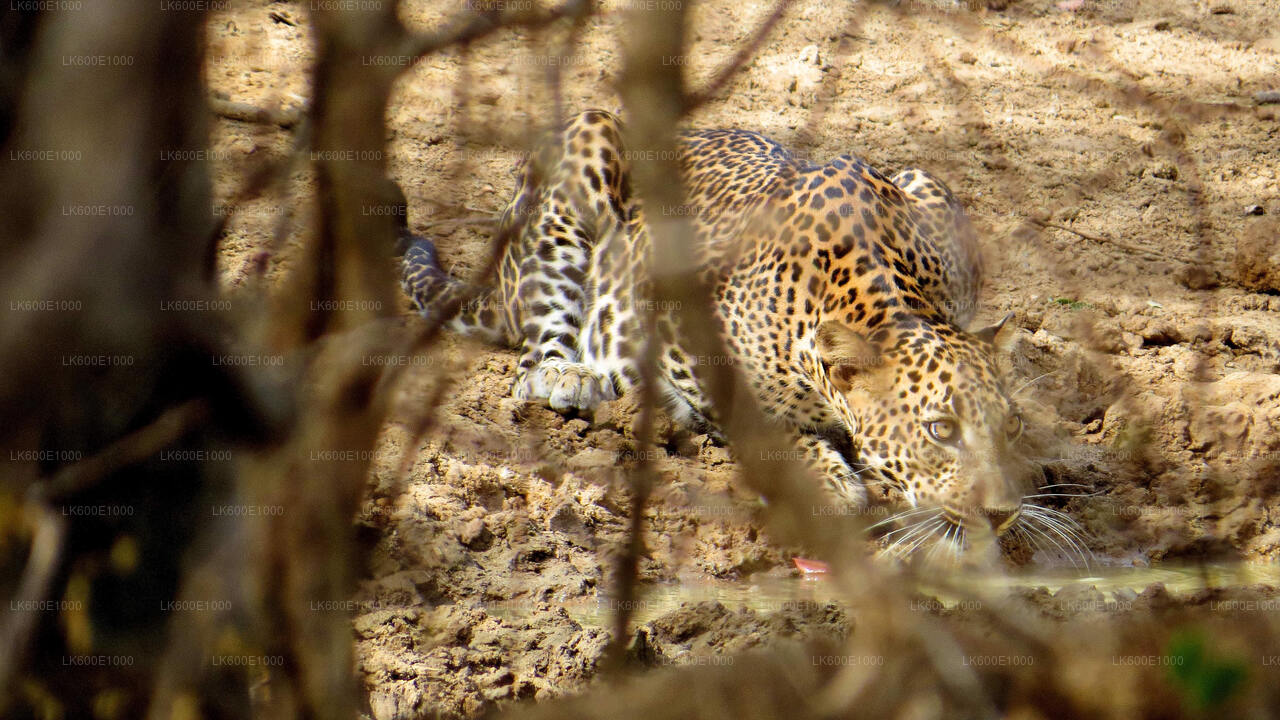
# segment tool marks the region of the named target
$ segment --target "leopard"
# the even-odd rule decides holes
[[[497,224],[509,239],[492,285],[472,285],[443,269],[433,240],[416,236],[402,247],[402,286],[419,312],[462,334],[519,350],[511,396],[567,413],[587,413],[640,387],[647,312],[656,313],[656,393],[678,422],[715,433],[722,426],[707,389],[714,358],[697,357],[682,337],[677,308],[655,307],[650,292],[663,260],[652,256],[652,233],[677,213],[691,224],[698,275],[712,291],[712,318],[728,354],[722,361],[740,372],[762,412],[790,440],[833,498],[854,511],[878,502],[898,505],[899,537],[889,545],[908,553],[933,541],[962,554],[971,535],[1044,537],[1070,520],[1032,502],[1045,473],[1019,449],[1024,420],[999,366],[1014,328],[1009,314],[996,324],[972,329],[984,276],[977,234],[960,201],[943,181],[921,168],[906,168],[888,178],[852,152],[815,165],[762,134],[742,129],[684,129],[678,133],[678,165],[687,201],[681,208],[646,208],[632,189],[631,162],[620,117],[605,110],[586,110],[550,132],[515,167],[515,189]]]

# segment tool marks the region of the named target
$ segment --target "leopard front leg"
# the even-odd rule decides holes
[[[591,410],[601,402],[617,397],[613,385],[607,376],[580,361],[579,340],[587,299],[583,282],[590,264],[591,244],[573,211],[552,199],[548,200],[538,221],[535,251],[522,259],[517,297],[523,350],[513,388],[513,397],[523,400],[543,400],[554,410]]]
[[[583,329],[596,298],[599,269],[593,259],[599,244],[622,227],[628,204],[617,119],[605,112],[589,111],[574,117],[558,136],[562,144],[555,153],[547,182],[541,187],[535,213],[523,230],[514,305],[523,348],[512,395],[521,400],[543,400],[555,410],[591,410],[603,401],[617,398],[618,391],[608,369],[595,362],[589,352],[584,356]]]
[[[862,511],[868,507],[868,492],[858,473],[851,468],[843,454],[837,450],[831,442],[823,437],[810,434],[800,434],[797,440],[797,444],[807,464],[822,479],[824,491],[841,507],[856,511]]]

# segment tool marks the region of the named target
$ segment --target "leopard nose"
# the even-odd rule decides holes
[[[1010,528],[1016,520],[1020,512],[1021,506],[1015,506],[1013,507],[1003,507],[985,508],[980,511],[981,515],[986,518],[992,529],[998,536]]]

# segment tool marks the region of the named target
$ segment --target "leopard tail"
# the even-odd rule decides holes
[[[406,226],[400,229],[397,244],[397,254],[402,257],[401,284],[413,305],[423,317],[432,320],[444,313],[451,313],[445,325],[459,334],[479,338],[494,344],[509,345],[511,336],[506,316],[497,306],[502,301],[494,288],[471,285],[453,277],[440,266],[436,245],[429,239],[412,233]]]

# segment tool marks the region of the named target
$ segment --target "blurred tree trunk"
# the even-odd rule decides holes
[[[369,151],[356,162],[318,163],[323,211],[318,241],[308,247],[295,278],[275,302],[218,313],[197,304],[219,298],[209,265],[217,250],[207,149],[209,116],[203,79],[204,15],[178,4],[86,2],[62,11],[9,12],[0,23],[0,139],[7,162],[0,178],[0,248],[6,252],[0,356],[5,472],[0,483],[0,584],[10,605],[0,619],[0,715],[7,717],[247,717],[256,712],[249,688],[263,677],[243,668],[211,667],[210,652],[227,644],[280,659],[267,704],[278,716],[351,717],[356,709],[348,616],[315,611],[315,601],[342,601],[349,595],[357,566],[351,521],[360,501],[371,447],[383,420],[379,372],[360,359],[388,342],[376,325],[331,344],[339,349],[304,368],[293,385],[268,359],[311,358],[311,342],[335,331],[349,331],[393,310],[388,263],[394,220],[368,208],[386,200],[383,112],[395,71],[367,69],[358,59],[395,40],[394,2],[379,13],[318,13],[321,42],[314,127],[320,149]],[[259,508],[276,502],[282,513],[251,524],[216,516],[222,503]],[[255,347],[249,326],[266,316],[270,348]],[[360,462],[316,462],[316,450],[353,453]],[[364,310],[347,313],[341,302],[355,300]]]
[[[234,437],[260,439],[264,429],[244,407],[236,376],[210,361],[218,340],[208,319],[170,310],[172,301],[209,298],[201,268],[212,228],[209,175],[198,153],[208,142],[201,64],[203,17],[199,12],[167,11],[158,3],[83,3],[66,10],[7,15],[3,102],[7,167],[3,180],[4,303],[0,379],[8,422],[1,431],[8,460],[2,493],[8,503],[20,503],[4,533],[5,590],[12,599],[20,576],[35,603],[62,603],[52,612],[11,605],[4,621],[3,713],[10,716],[143,716],[146,710],[186,556],[194,552],[210,517],[208,507],[229,488],[229,464],[163,458],[158,451],[171,446],[193,451],[217,449]],[[45,530],[53,554],[27,556],[26,536]]]

